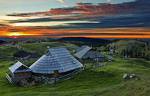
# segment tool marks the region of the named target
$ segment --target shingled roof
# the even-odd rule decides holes
[[[30,68],[32,71],[32,72],[36,73],[49,74],[53,74],[56,70],[60,73],[67,72],[75,69],[82,68],[83,66],[78,60],[74,58],[66,48],[50,48],[48,51],[48,53],[44,55],[32,65],[31,64]]]
[[[31,71],[27,66],[18,61],[18,62],[13,65],[10,67],[9,66],[9,70],[13,73],[22,72]]]
[[[76,57],[81,59],[84,55],[92,49],[91,47],[87,46],[80,46],[82,47],[78,48],[76,53],[75,54]]]

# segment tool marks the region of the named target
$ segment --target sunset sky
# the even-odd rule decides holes
[[[103,38],[150,38],[150,2],[146,0],[90,0],[13,0],[13,2],[10,2],[10,0],[0,0],[0,37],[27,37],[32,36],[30,37],[46,36],[54,38],[61,37],[82,37]],[[91,7],[80,7],[76,4],[80,2],[85,3],[92,3]],[[113,5],[105,5],[102,7],[97,7],[99,3],[110,3]],[[26,15],[21,15],[17,13],[26,13]],[[62,8],[56,11],[55,8]],[[18,14],[14,17],[13,15],[14,13]],[[50,9],[54,9],[54,11],[49,11]],[[11,17],[6,15],[11,14]],[[104,8],[102,10],[102,12],[100,8]],[[62,10],[67,10],[67,13],[66,11]],[[117,7],[120,6],[122,7]]]
[[[104,3],[112,1],[110,2],[113,3],[120,3],[124,2],[133,1],[133,0],[63,0],[66,2],[64,3],[63,3],[59,1],[64,1],[62,0],[0,0],[0,14],[5,15],[3,14],[8,14],[14,12],[27,12],[42,11],[49,10],[47,9],[53,8],[73,6],[77,3],[80,2],[100,3]]]

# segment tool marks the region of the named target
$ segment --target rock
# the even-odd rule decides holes
[[[127,73],[123,75],[123,79],[129,79],[129,75]]]
[[[136,74],[128,74],[126,73],[123,75],[123,79],[127,79],[125,80],[132,79],[136,79],[137,81],[138,77],[137,78]]]
[[[134,74],[130,74],[130,79],[135,78],[137,76]]]

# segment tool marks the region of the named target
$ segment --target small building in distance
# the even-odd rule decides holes
[[[89,59],[87,58],[94,60],[95,61],[102,62],[106,59],[105,58],[100,52],[94,51],[90,51],[86,53],[83,57],[83,59]]]
[[[66,48],[51,48],[47,50],[49,51],[48,52],[38,59],[34,64],[30,66],[30,68],[34,74],[34,75],[39,76],[43,75],[41,76],[55,77],[56,73],[58,78],[59,77],[60,77],[64,75],[69,74],[73,72],[75,72],[79,70],[83,69],[83,65],[76,59],[74,58]]]
[[[85,46],[82,46],[78,48],[77,49],[75,54],[74,54],[77,58],[82,59],[92,48],[88,46],[84,45]]]
[[[18,61],[18,62],[13,65],[10,67],[9,66],[9,71],[10,72],[6,73],[6,77],[9,81],[9,82],[17,84],[19,84],[24,80],[26,80],[30,78],[32,74],[30,69],[25,65]]]
[[[92,47],[86,46],[82,46],[77,49],[75,54],[74,54],[77,58],[82,59],[92,59],[92,60],[101,62],[104,61],[105,57],[99,52],[95,51],[92,50]]]

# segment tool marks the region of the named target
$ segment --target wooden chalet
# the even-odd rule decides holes
[[[13,65],[10,67],[9,66],[9,70],[6,74],[6,78],[10,81],[9,82],[13,83],[18,84],[23,80],[28,79],[30,78],[32,74],[30,69],[25,65],[18,61],[18,62]]]

